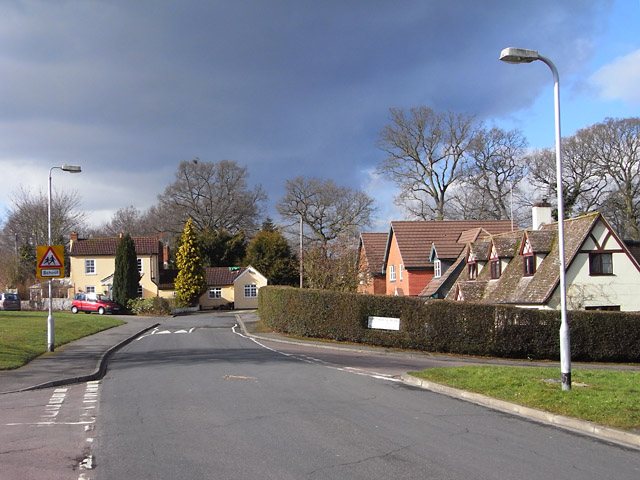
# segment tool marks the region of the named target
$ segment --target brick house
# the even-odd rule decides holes
[[[385,275],[385,293],[389,295],[405,295],[418,296],[435,275],[434,268],[442,268],[442,261],[453,263],[464,246],[464,244],[458,244],[458,240],[463,232],[477,229],[478,235],[482,232],[493,234],[507,232],[512,229],[512,222],[508,220],[492,221],[392,221],[390,227],[383,262],[383,271]],[[432,256],[433,247],[439,253],[437,258]],[[448,253],[453,245],[458,254]]]

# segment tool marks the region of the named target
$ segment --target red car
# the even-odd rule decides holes
[[[79,293],[74,296],[72,303],[71,312],[75,314],[82,310],[86,313],[96,312],[101,315],[108,313],[119,313],[121,308],[119,304],[111,300],[106,296],[98,294],[93,294]]]

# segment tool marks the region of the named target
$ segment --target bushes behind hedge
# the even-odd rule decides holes
[[[268,327],[276,331],[293,335],[359,343],[387,347],[446,353],[499,357],[559,360],[560,315],[559,311],[517,308],[503,305],[492,305],[379,295],[362,295],[328,291],[269,286],[259,289],[259,316]],[[571,338],[571,358],[580,361],[623,362],[640,362],[640,314],[619,312],[571,311],[568,316]],[[392,317],[400,319],[400,331],[368,329],[368,316]]]

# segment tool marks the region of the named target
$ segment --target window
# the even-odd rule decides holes
[[[141,258],[137,258],[137,261],[138,271],[141,275],[143,272],[143,259]]]
[[[94,259],[85,259],[85,274],[88,275],[94,275],[96,274],[95,261]]]
[[[95,294],[96,290],[95,291],[95,286],[85,286],[85,292],[88,294]]]
[[[396,272],[395,265],[391,265],[389,268],[389,281],[391,282],[395,282],[396,280]]]
[[[590,310],[609,311],[620,311],[620,306],[618,305],[610,305],[608,306],[587,306],[586,305],[585,310]]]
[[[439,259],[434,261],[434,277],[437,278],[441,277],[442,273],[442,267],[441,262]]]
[[[253,298],[257,297],[257,285],[255,284],[247,284],[249,285],[244,285],[244,297],[247,298]]]
[[[138,298],[143,298],[143,288],[141,284],[138,285],[137,294]]]
[[[477,277],[477,265],[474,261],[474,263],[469,263],[468,266],[468,276],[469,280],[475,280]]]
[[[533,276],[535,272],[535,256],[533,255],[525,255],[523,264],[524,270],[524,275],[527,276]]]
[[[610,253],[589,253],[589,271],[590,275],[613,275],[612,254]]]
[[[403,264],[400,264],[399,267],[399,281],[403,281]]]
[[[222,298],[222,288],[220,287],[214,287],[209,289],[208,296],[209,299],[218,299]]]
[[[501,274],[501,268],[500,261],[499,259],[497,260],[492,260],[490,261],[491,275],[491,279],[499,279]]]

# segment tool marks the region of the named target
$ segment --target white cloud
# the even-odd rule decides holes
[[[635,50],[627,55],[616,58],[613,62],[602,67],[591,76],[590,81],[594,85],[600,90],[600,94],[603,98],[611,100],[621,100],[635,104],[640,102],[640,73],[640,50]]]

